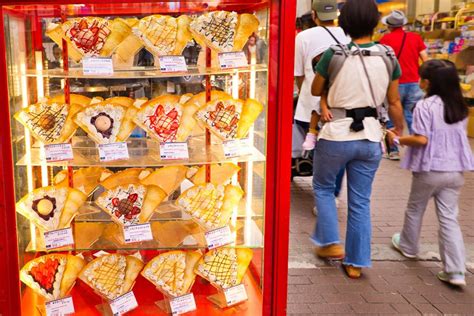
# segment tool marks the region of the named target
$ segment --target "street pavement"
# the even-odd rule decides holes
[[[344,273],[339,262],[326,262],[319,259],[314,255],[314,246],[308,237],[314,228],[316,217],[312,214],[313,202],[311,178],[295,178],[292,184],[288,288],[287,315],[320,315],[329,314],[350,315],[354,314],[451,315],[474,315],[474,173],[465,174],[466,182],[461,194],[459,219],[463,232],[467,255],[467,280],[468,286],[461,290],[442,283],[435,276],[442,268],[439,256],[437,235],[438,225],[433,202],[430,203],[425,214],[421,238],[422,246],[419,260],[408,260],[391,248],[391,235],[400,231],[403,223],[403,217],[410,188],[411,178],[410,172],[401,169],[398,162],[383,159],[374,183],[371,206],[372,210],[372,250],[373,268],[363,270],[363,274],[360,280],[349,279]],[[345,189],[340,196],[339,216],[341,240],[344,240],[346,227],[347,205]],[[474,139],[471,143],[474,149]]]

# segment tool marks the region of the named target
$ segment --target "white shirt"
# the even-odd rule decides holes
[[[295,119],[304,122],[310,122],[312,111],[320,112],[319,102],[320,98],[312,96],[311,91],[311,86],[315,76],[312,64],[312,59],[317,56],[323,53],[332,45],[337,44],[331,36],[323,27],[313,27],[297,34],[295,45],[295,60],[294,75],[305,77],[302,85],[295,113]],[[328,27],[331,33],[343,44],[348,44],[350,40],[344,33],[340,27]]]

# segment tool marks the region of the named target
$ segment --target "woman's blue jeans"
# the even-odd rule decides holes
[[[318,214],[316,227],[311,239],[318,246],[326,246],[340,243],[339,233],[338,216],[334,196],[337,175],[345,165],[347,176],[348,212],[344,264],[360,267],[371,267],[371,233],[370,200],[372,184],[382,156],[381,144],[364,140],[335,142],[337,141],[320,140],[315,148],[314,163],[313,187]]]

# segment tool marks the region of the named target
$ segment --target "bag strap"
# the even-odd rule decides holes
[[[340,42],[327,27],[323,25],[321,25],[322,29],[323,27],[335,41],[337,44],[341,44]]]
[[[372,99],[374,103],[374,105],[377,111],[378,117],[379,118],[383,117],[382,116],[382,110],[380,105],[377,105],[377,101],[376,100],[374,91],[367,68],[362,52],[359,46],[355,43],[354,43],[359,53],[360,54],[358,54],[362,63],[365,75],[368,81]]]
[[[400,59],[400,57],[402,53],[405,43],[407,35],[407,34],[405,31],[404,34],[402,41],[401,47],[397,55],[397,59]]]

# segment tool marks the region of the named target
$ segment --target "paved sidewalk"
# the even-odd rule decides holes
[[[295,178],[292,187],[288,296],[288,314],[306,314],[310,315],[333,314],[347,315],[352,314],[377,314],[434,315],[441,314],[474,315],[474,246],[474,173],[466,174],[466,182],[461,196],[460,211],[460,218],[466,246],[469,272],[467,276],[468,286],[463,290],[452,288],[437,280],[435,274],[442,269],[439,260],[437,237],[438,226],[433,203],[430,204],[425,215],[422,233],[422,260],[418,261],[407,260],[392,249],[390,243],[392,234],[400,231],[411,182],[411,174],[399,168],[399,163],[384,159],[375,181],[372,199],[372,223],[373,231],[372,248],[373,268],[363,270],[363,277],[357,281],[346,277],[339,263],[321,261],[314,256],[314,248],[308,237],[314,228],[315,218],[312,213],[313,203],[311,184],[311,178]],[[343,192],[339,212],[341,238],[344,240],[347,209],[345,192]]]

